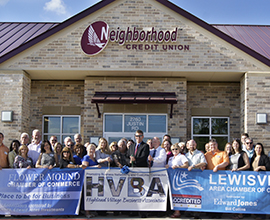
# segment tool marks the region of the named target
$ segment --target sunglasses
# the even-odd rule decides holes
[[[135,137],[142,137],[144,135],[135,135]]]
[[[63,151],[63,153],[71,153],[68,151]]]
[[[69,146],[75,146],[73,144],[71,145],[66,145]]]
[[[246,142],[246,144],[252,144],[254,142]]]
[[[174,148],[174,149],[171,150],[173,151],[180,150],[178,148]]]

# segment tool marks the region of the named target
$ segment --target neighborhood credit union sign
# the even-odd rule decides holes
[[[96,21],[88,26],[84,32],[81,39],[81,47],[84,52],[88,55],[95,55],[102,51],[105,48],[109,41],[116,42],[120,45],[125,45],[126,49],[131,50],[159,50],[157,49],[166,50],[189,50],[189,45],[166,45],[162,44],[162,45],[155,43],[160,43],[165,42],[165,43],[177,41],[177,37],[178,27],[170,31],[157,30],[153,27],[149,30],[139,30],[135,27],[127,27],[126,30],[121,30],[119,27],[115,30],[110,30],[109,26],[106,22],[102,21]],[[139,44],[144,42],[152,44]],[[163,48],[158,48],[160,46]]]

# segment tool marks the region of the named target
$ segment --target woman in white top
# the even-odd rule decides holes
[[[167,168],[171,167],[172,169],[179,168],[188,168],[188,161],[186,157],[180,153],[180,148],[177,142],[176,144],[175,144],[171,146],[171,150],[173,154],[173,156],[169,158],[168,163],[166,166],[166,168]],[[175,212],[169,217],[174,218],[180,218],[181,216],[180,212],[179,210],[175,210]]]
[[[169,158],[168,163],[166,166],[166,168],[168,168],[170,167],[174,169],[177,168],[188,168],[188,161],[186,157],[180,153],[180,146],[179,148],[178,144],[175,144],[171,146],[171,150],[173,154],[173,156]]]

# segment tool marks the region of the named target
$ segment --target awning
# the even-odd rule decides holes
[[[95,93],[91,101],[91,103],[95,103],[97,108],[99,118],[101,115],[99,108],[98,103],[115,104],[166,104],[170,104],[171,106],[170,116],[172,119],[172,114],[173,104],[177,104],[177,98],[175,93],[173,92],[95,92]]]

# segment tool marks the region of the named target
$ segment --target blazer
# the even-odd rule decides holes
[[[148,167],[148,161],[147,161],[149,154],[149,145],[142,141],[139,146],[137,150],[136,155],[134,155],[135,151],[135,146],[136,148],[137,143],[134,144],[130,146],[129,151],[128,150],[129,154],[130,155],[135,157],[135,160],[131,166],[136,167]]]
[[[260,159],[259,160],[258,166],[264,166],[266,167],[266,171],[269,171],[270,169],[270,161],[267,155],[261,155]],[[254,162],[255,157],[252,157],[250,164],[251,170],[254,170],[252,166],[253,160]]]

